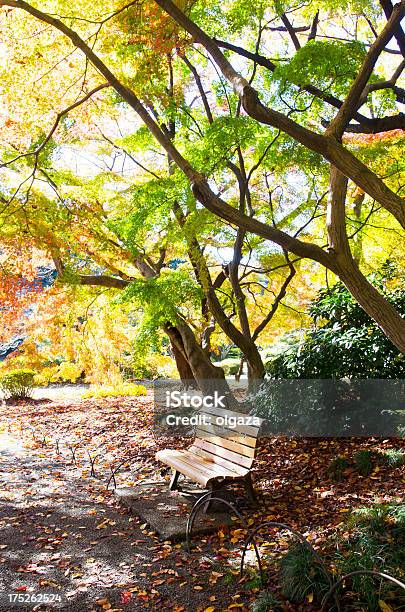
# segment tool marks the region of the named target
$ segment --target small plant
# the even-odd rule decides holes
[[[147,394],[147,390],[145,386],[132,383],[123,383],[116,385],[92,385],[87,391],[82,394],[82,398],[86,399],[89,398],[96,398],[94,399],[113,397],[140,396],[144,396]]]
[[[33,393],[35,372],[33,370],[25,369],[19,369],[8,372],[0,378],[0,386],[6,399],[14,399],[12,400],[26,399],[31,397]]]
[[[376,454],[369,450],[362,450],[355,453],[353,458],[354,460],[355,468],[360,475],[364,476],[368,476],[373,470],[373,460]]]
[[[315,561],[312,552],[302,543],[291,545],[286,555],[282,559],[280,563],[280,582],[283,594],[293,603],[299,603],[303,602],[305,598],[311,594],[319,598],[327,590],[328,586],[327,579],[320,567]]]
[[[399,467],[405,465],[405,454],[402,450],[396,449],[390,449],[386,451],[381,455],[383,461],[389,465],[389,466],[394,468]]]
[[[331,461],[327,469],[327,473],[330,478],[335,481],[338,482],[342,481],[344,472],[349,466],[349,461],[344,457],[339,454],[336,458]]]
[[[257,600],[253,604],[251,608],[251,612],[274,612],[280,609],[281,603],[275,596],[272,592],[268,591],[264,591],[266,592],[261,593]]]
[[[362,569],[367,570],[378,570],[394,576],[401,576],[401,570],[405,562],[405,506],[401,504],[377,504],[370,507],[357,509],[349,516],[343,529],[344,532],[351,531],[349,538],[340,540],[335,558],[335,564],[340,574],[344,574]],[[396,601],[399,594],[392,585],[373,577],[366,575],[357,575],[351,581],[351,588],[358,596],[358,603],[367,606],[367,610],[374,612],[381,611],[380,601]]]
[[[375,535],[384,533],[386,531],[389,520],[390,512],[390,508],[388,505],[380,504],[376,504],[369,508],[359,508],[353,511],[348,520],[348,524],[353,527],[364,530],[369,534]]]

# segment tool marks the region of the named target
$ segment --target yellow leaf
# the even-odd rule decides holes
[[[204,612],[213,612],[215,611],[215,607],[214,606],[210,606],[206,608],[205,607]]]
[[[313,593],[311,593],[307,595],[307,601],[310,603],[314,602],[313,601],[314,596]]]
[[[382,612],[393,612],[393,608],[385,602],[383,600],[379,600],[379,606]]]

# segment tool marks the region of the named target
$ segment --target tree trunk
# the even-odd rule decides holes
[[[205,351],[199,344],[194,334],[185,321],[179,320],[176,326],[167,324],[164,328],[170,339],[172,344],[176,346],[176,353],[181,355],[182,363],[187,363],[187,372],[191,373],[192,378],[203,392],[209,385],[209,381],[214,380],[225,380],[225,376],[223,370],[213,365]]]
[[[183,351],[179,350],[176,343],[172,340],[170,332],[166,332],[170,338],[171,346],[177,369],[181,380],[183,384],[186,389],[191,388],[195,388],[198,386],[196,381],[192,370],[188,361],[185,356]]]
[[[399,350],[401,353],[405,354],[405,320],[392,305],[362,274],[354,260],[344,262],[339,271],[339,276],[350,292],[368,315],[374,320],[384,333]]]

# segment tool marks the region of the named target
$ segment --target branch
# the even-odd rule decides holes
[[[397,101],[401,103],[405,103],[405,90],[400,87],[396,86],[397,81],[405,67],[405,60],[403,60],[394,72],[392,76],[389,80],[381,81],[374,83],[370,83],[365,87],[359,103],[359,107],[366,102],[368,95],[372,92],[377,91],[383,89],[392,89],[396,95]]]
[[[58,113],[55,121],[50,131],[42,143],[33,151],[23,153],[17,156],[11,160],[0,165],[0,168],[2,168],[12,164],[18,160],[25,157],[34,156],[37,158],[41,152],[45,147],[51,139],[57,128],[62,118],[66,115],[71,111],[84,103],[92,97],[96,93],[101,90],[105,88],[110,87],[110,83],[105,83],[98,86],[92,90],[82,98],[62,111]],[[0,6],[4,3],[0,2]]]
[[[335,118],[331,123],[327,130],[327,135],[333,135],[337,140],[341,138],[345,130],[357,108],[364,90],[371,75],[382,50],[392,37],[397,26],[400,22],[405,13],[405,0],[395,6],[385,27],[370,48],[356,78],[353,83],[345,100]]]
[[[374,134],[400,129],[405,129],[405,113],[400,113],[396,115],[384,117],[383,118],[367,119],[367,123],[363,124],[357,124],[351,123],[345,128],[345,133]],[[322,125],[327,128],[330,124],[330,122],[322,119]]]
[[[213,39],[216,44],[221,48],[226,48],[241,56],[251,60],[272,72],[277,68],[276,64],[267,58],[257,53],[250,52],[242,47],[217,39]],[[301,87],[300,89],[322,100],[334,108],[340,109],[343,103],[340,99],[333,95],[324,92],[312,84],[308,84]],[[365,127],[364,133],[369,133],[367,126],[367,122],[371,120],[364,115],[358,112],[353,115],[353,118]]]
[[[330,192],[327,209],[327,226],[329,242],[329,251],[334,253],[338,258],[341,256],[351,258],[351,254],[346,229],[345,207],[348,183],[347,178],[338,170],[333,166],[331,166],[330,175]]]
[[[300,125],[287,116],[264,105],[261,101],[258,92],[236,71],[211,37],[192,21],[170,0],[155,0],[155,2],[192,36],[196,42],[202,44],[211,56],[240,99],[244,109],[248,115],[259,122],[279,129],[286,133],[309,149],[320,154],[383,206],[396,218],[405,229],[405,209],[402,198],[391,190],[380,178],[351,153],[343,147],[333,134],[322,136]],[[401,9],[393,11],[393,21],[396,21],[405,7],[405,3],[400,5]],[[361,89],[361,93],[364,88],[365,82]]]
[[[296,34],[296,30],[293,27],[285,13],[281,14],[281,19],[287,31],[296,50],[299,50],[301,47],[300,43]]]
[[[186,56],[183,55],[182,58],[184,62],[192,73],[193,75],[198,89],[202,100],[207,117],[210,124],[213,123],[213,117],[211,109],[209,105],[208,99],[205,92],[202,84],[201,79],[195,67],[191,63]]]
[[[158,180],[162,179],[156,173],[149,169],[133,157],[133,155],[129,153],[126,149],[119,145],[118,145],[112,140],[104,134],[100,128],[98,128],[101,135],[103,139],[107,142],[115,149],[122,152],[136,165],[143,170],[151,175]]]
[[[308,37],[308,42],[311,40],[315,40],[317,32],[317,30],[319,22],[319,9],[318,9],[313,20],[309,36]]]
[[[286,26],[282,26],[274,27],[266,26],[262,29],[268,31],[275,31],[288,32],[288,28]],[[302,26],[294,27],[290,25],[290,28],[295,32],[304,32],[309,30],[311,26]]]
[[[405,58],[405,34],[400,24],[394,33],[394,35],[402,54]],[[391,0],[380,0],[380,3],[384,11],[387,20],[390,19],[393,10],[393,6]]]
[[[104,275],[80,275],[79,280],[81,285],[96,286],[101,286],[109,288],[123,289],[127,287],[130,281],[128,281],[115,277]]]
[[[289,274],[283,283],[281,288],[272,305],[271,309],[267,315],[255,329],[252,335],[252,340],[255,341],[263,330],[265,329],[270,322],[274,316],[282,300],[285,296],[287,292],[287,288],[293,279],[296,273],[296,271],[293,265],[288,258],[287,254],[285,253],[288,264],[290,270]]]

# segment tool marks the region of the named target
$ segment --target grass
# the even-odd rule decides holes
[[[393,468],[401,467],[401,466],[405,465],[405,454],[402,450],[396,449],[390,449],[381,454],[383,461]]]
[[[83,399],[93,398],[97,399],[101,398],[118,397],[124,397],[131,396],[135,397],[147,395],[147,390],[145,386],[132,383],[124,383],[116,385],[92,385],[87,391],[82,394]]]
[[[361,569],[384,572],[401,579],[401,573],[405,563],[405,504],[376,504],[367,508],[361,508],[353,512],[342,529],[350,531],[350,535],[346,540],[338,536],[337,541],[337,550],[335,556],[335,563],[341,575]],[[396,604],[401,595],[392,584],[369,576],[357,576],[352,579],[351,589],[358,594],[358,603],[366,606],[370,612],[376,612],[381,609],[379,601],[389,602],[392,598]]]
[[[280,582],[283,594],[293,603],[300,603],[304,601],[307,596],[320,596],[325,593],[328,587],[327,579],[318,564],[314,561],[314,557],[311,551],[302,543],[290,545],[288,552],[281,560],[280,565]]]
[[[327,474],[330,479],[336,482],[341,482],[344,478],[344,473],[347,468],[353,467],[355,471],[362,476],[369,476],[373,471],[375,467],[379,464],[387,465],[393,469],[400,467],[405,465],[405,454],[402,450],[396,449],[390,449],[383,452],[374,451],[374,450],[365,449],[356,452],[351,460],[343,456],[339,455],[331,461],[327,469]]]

